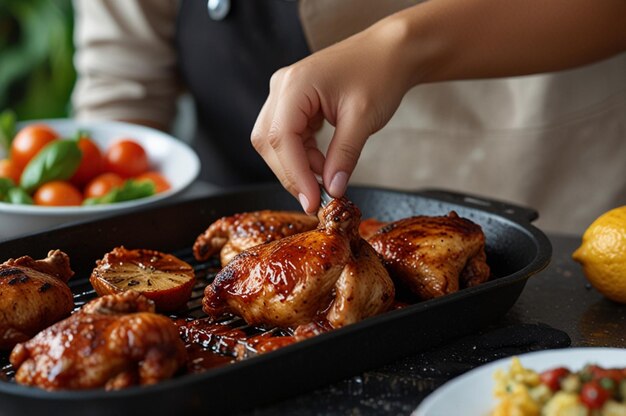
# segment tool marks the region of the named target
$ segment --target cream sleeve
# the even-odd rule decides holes
[[[83,119],[126,119],[151,121],[164,126],[169,126],[175,114],[177,97],[180,90],[180,85],[176,69],[177,59],[174,41],[178,2],[174,0],[74,0],[75,20],[75,40],[76,50],[74,61],[77,72],[77,80],[72,97],[73,113],[75,117]]]

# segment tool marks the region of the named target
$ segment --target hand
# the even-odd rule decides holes
[[[327,190],[334,197],[342,196],[365,143],[370,135],[382,128],[389,120],[412,83],[412,75],[405,64],[406,57],[400,52],[406,29],[401,23],[388,17],[366,30],[276,72],[270,82],[270,93],[256,121],[251,138],[251,142],[288,191],[298,198],[306,213],[314,213],[319,206],[319,187],[315,175],[320,175]],[[326,156],[318,149],[314,134],[321,126],[324,119],[334,126],[335,130]]]
[[[324,185],[332,196],[341,197],[367,138],[386,124],[396,109],[407,90],[418,83],[511,76],[566,69],[611,56],[625,50],[624,21],[626,2],[622,0],[591,2],[587,0],[519,0],[508,2],[497,0],[439,0],[422,2],[381,20],[366,30],[276,72],[270,81],[270,94],[260,113],[252,133],[252,143],[290,193],[298,197],[305,211],[313,214],[319,205],[319,190],[315,174],[322,175]],[[325,157],[315,143],[314,134],[325,118],[336,128]],[[584,40],[572,47],[573,38]]]

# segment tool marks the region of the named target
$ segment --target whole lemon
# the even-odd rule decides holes
[[[601,215],[589,226],[583,235],[581,246],[573,254],[573,259],[582,265],[584,274],[588,280],[598,291],[611,300],[622,303],[626,303],[626,205],[611,210]]]

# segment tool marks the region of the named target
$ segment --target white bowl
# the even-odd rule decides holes
[[[62,137],[72,137],[79,130],[86,130],[102,151],[111,143],[122,138],[131,138],[141,144],[146,150],[152,168],[158,171],[169,181],[171,188],[164,192],[148,197],[135,200],[111,204],[91,206],[51,207],[12,204],[0,202],[0,240],[17,237],[75,221],[93,219],[153,204],[170,198],[189,186],[198,176],[200,169],[200,162],[196,153],[185,143],[161,131],[133,124],[109,121],[81,121],[69,119],[51,119],[47,120],[34,120],[17,124],[19,129],[29,124],[42,123],[49,125]]]

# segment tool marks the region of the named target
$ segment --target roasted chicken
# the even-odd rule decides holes
[[[199,261],[203,261],[218,253],[223,267],[234,257],[241,252],[251,247],[264,243],[273,241],[305,231],[315,229],[318,223],[317,218],[297,212],[264,210],[253,212],[241,213],[219,219],[209,226],[206,231],[197,238],[193,247],[194,256]]]
[[[203,300],[203,310],[211,316],[218,316],[226,311],[242,316],[249,324],[294,328],[320,320],[326,320],[333,329],[388,310],[393,303],[395,290],[389,275],[374,251],[358,234],[360,211],[353,203],[343,198],[333,200],[318,212],[319,226],[314,230],[304,232],[250,248],[237,256],[220,271],[213,282],[207,286]]]
[[[122,389],[129,386],[151,384],[171,377],[186,363],[186,351],[175,324],[169,318],[154,313],[154,303],[137,292],[129,291],[123,293],[96,298],[66,319],[47,328],[25,343],[17,344],[10,355],[10,362],[16,370],[15,380],[21,384],[40,387],[48,390],[104,388],[110,390]]]
[[[369,242],[382,258],[392,277],[407,287],[421,299],[429,299],[457,291],[460,287],[474,286],[489,279],[490,269],[486,262],[485,245],[485,237],[480,226],[468,219],[462,218],[453,211],[446,216],[416,216],[385,224],[368,238]]]
[[[19,342],[28,340],[41,330],[69,315],[74,307],[73,295],[66,283],[74,274],[70,267],[69,257],[63,252],[59,250],[49,251],[47,258],[40,260],[35,260],[28,256],[24,256],[17,259],[10,259],[4,263],[0,264],[0,349],[11,349]]]
[[[367,240],[379,230],[389,222],[380,221],[374,218],[368,218],[361,221],[359,227],[359,233],[363,239]]]

